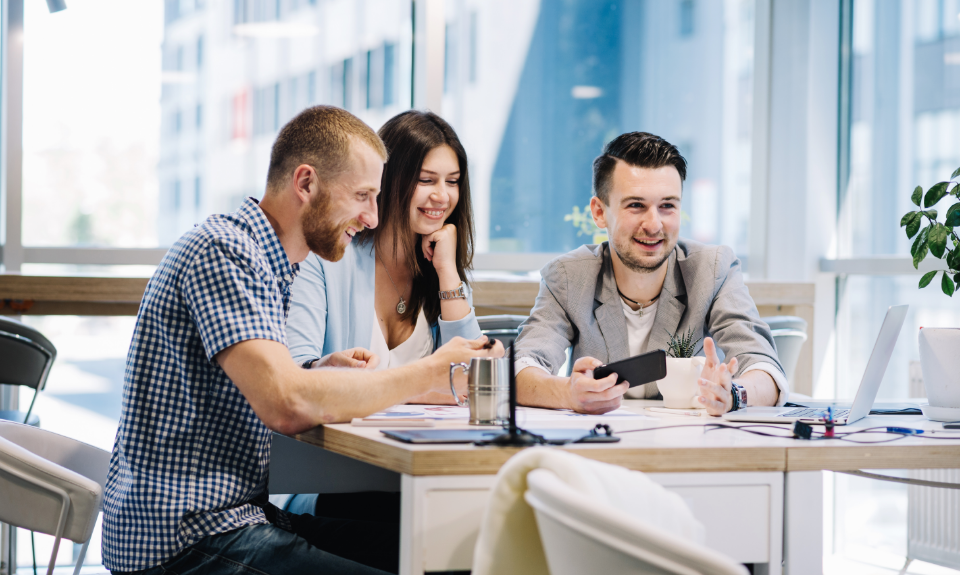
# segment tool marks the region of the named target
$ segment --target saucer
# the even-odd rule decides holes
[[[919,406],[924,416],[933,421],[946,422],[960,422],[960,408],[941,407],[931,406],[925,403]]]

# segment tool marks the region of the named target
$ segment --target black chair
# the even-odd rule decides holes
[[[518,336],[518,327],[527,319],[527,316],[517,315],[491,315],[477,317],[478,322],[482,333],[490,338],[499,340],[505,346]]]
[[[27,411],[11,410],[0,410],[0,420],[7,420],[39,427],[39,417],[32,412],[37,395],[44,387],[57,353],[55,346],[38,331],[17,321],[0,316],[0,384],[23,386],[34,390],[34,396]]]

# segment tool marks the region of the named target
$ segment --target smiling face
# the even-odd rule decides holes
[[[348,169],[321,186],[317,178],[318,191],[302,214],[301,221],[307,245],[311,251],[327,261],[338,261],[343,257],[346,247],[352,240],[353,236],[364,228],[375,228],[379,222],[376,199],[380,189],[383,161],[379,154],[367,145],[354,140]]]
[[[457,205],[459,198],[460,167],[456,152],[448,145],[444,144],[431,149],[424,158],[416,187],[410,199],[410,229],[419,235],[428,235],[442,228],[446,220]]]
[[[647,273],[659,269],[667,259],[676,245],[679,234],[682,181],[676,168],[669,166],[654,169],[637,167],[618,160],[610,181],[609,205],[605,205],[598,197],[591,199],[591,209],[598,227],[607,229],[614,256],[628,268],[636,272]]]

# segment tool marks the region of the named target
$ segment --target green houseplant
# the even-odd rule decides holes
[[[698,338],[694,341],[694,330],[691,328],[687,333],[683,334],[678,333],[671,337],[668,343],[668,347],[667,352],[669,356],[680,359],[687,358],[692,358],[698,349],[698,345],[703,338]]]
[[[955,181],[960,174],[960,167],[951,174],[951,180],[937,183],[924,194],[921,187],[917,186],[910,197],[912,201],[920,210],[909,212],[902,217],[900,226],[906,228],[907,238],[914,239],[911,249],[914,267],[918,268],[920,262],[929,254],[944,260],[948,269],[930,271],[922,276],[919,283],[920,288],[927,287],[938,273],[942,273],[941,286],[943,293],[952,297],[960,281],[960,238],[954,228],[960,226],[960,186]],[[955,197],[957,201],[947,209],[944,223],[938,222],[938,212],[932,207],[948,195]]]

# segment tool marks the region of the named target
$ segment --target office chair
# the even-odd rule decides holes
[[[37,395],[44,387],[57,353],[55,346],[37,330],[17,321],[0,316],[0,384],[17,385],[34,389],[34,396],[27,411],[11,410],[0,410],[0,420],[14,421],[39,427],[39,417],[32,412]]]
[[[542,468],[531,471],[527,476],[526,502],[533,508],[544,551],[551,575],[571,575],[585,573],[603,573],[607,575],[633,574],[718,575],[747,575],[747,569],[724,555],[627,513],[603,501],[588,497],[563,481],[551,470]]]
[[[79,573],[101,506],[111,453],[80,442],[36,427],[0,420],[0,494],[0,522],[55,536],[55,541],[47,572],[52,575],[61,540],[65,538],[83,545],[74,571],[74,575]]]
[[[795,372],[803,345],[807,338],[807,323],[804,319],[794,316],[772,316],[760,318],[769,325],[774,341],[777,353],[787,379],[792,390]]]
[[[491,315],[477,317],[482,334],[494,339],[500,340],[504,346],[508,345],[510,341],[516,338],[518,334],[518,328],[527,318],[527,316],[515,315]]]

